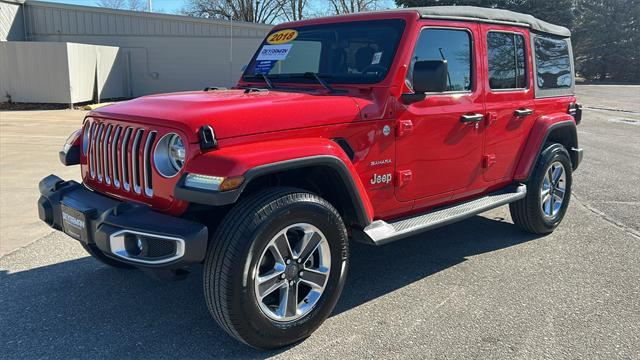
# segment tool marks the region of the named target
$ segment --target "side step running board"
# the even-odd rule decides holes
[[[453,223],[492,209],[521,199],[525,197],[527,192],[526,185],[520,185],[516,187],[510,187],[502,191],[480,198],[448,207],[434,210],[414,217],[401,219],[390,223],[380,220],[376,220],[364,229],[364,232],[370,239],[364,239],[376,245],[382,245],[422,232]]]

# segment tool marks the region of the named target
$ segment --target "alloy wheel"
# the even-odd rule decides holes
[[[543,213],[546,218],[552,218],[556,216],[562,207],[563,202],[565,198],[566,186],[566,171],[563,165],[558,161],[554,161],[546,170],[540,191],[540,201]]]
[[[256,299],[262,312],[272,320],[280,322],[288,322],[298,320],[310,312],[318,302],[324,292],[331,269],[331,255],[328,241],[323,233],[316,227],[307,223],[298,223],[287,227],[276,234],[267,245],[261,255],[256,270],[254,285]]]

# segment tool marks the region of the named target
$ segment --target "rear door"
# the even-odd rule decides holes
[[[429,206],[447,199],[457,190],[465,188],[482,179],[481,158],[482,153],[484,108],[482,93],[482,84],[479,79],[480,69],[477,43],[479,35],[479,24],[462,22],[458,23],[432,21],[423,23],[409,67],[412,70],[414,61],[447,59],[449,75],[449,85],[447,91],[440,93],[428,93],[425,100],[408,105],[398,115],[398,126],[396,146],[396,166],[399,185],[396,189],[397,199],[401,201],[416,200],[415,207]],[[406,78],[410,88],[411,70]]]
[[[484,49],[486,54],[483,61],[488,73],[485,83],[486,91],[485,101],[487,113],[485,135],[485,144],[483,158],[483,176],[486,181],[492,182],[509,181],[525,142],[525,138],[529,132],[535,119],[534,90],[532,76],[532,60],[528,30],[522,28],[497,25],[482,24],[482,28]]]

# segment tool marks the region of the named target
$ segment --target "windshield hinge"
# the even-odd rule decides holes
[[[248,87],[244,89],[244,93],[247,94],[253,92],[267,92],[270,90],[268,89],[260,88]]]

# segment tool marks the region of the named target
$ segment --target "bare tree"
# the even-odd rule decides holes
[[[386,1],[382,0],[329,0],[332,12],[337,15],[344,14],[360,12],[365,11],[378,10],[386,6]]]
[[[124,9],[126,4],[125,0],[100,0],[95,4],[99,7],[109,8],[116,9]]]
[[[213,18],[272,24],[283,21],[294,21],[301,20],[310,16],[321,16],[342,14],[381,9],[394,6],[393,0],[187,0],[187,5],[182,12],[187,15],[206,18]]]
[[[148,9],[148,2],[145,0],[128,0],[128,4],[127,8],[128,10],[141,11],[150,11],[150,9]]]
[[[222,19],[271,24],[284,15],[285,3],[289,3],[292,0],[188,0],[188,5],[183,11],[185,14],[197,17]],[[300,13],[297,6],[293,6],[296,16]]]
[[[307,16],[306,11],[309,0],[281,0],[281,15],[285,21],[296,21],[304,19]]]
[[[107,8],[126,10],[141,11],[147,11],[148,9],[146,4],[144,0],[99,0],[96,4],[97,6]]]

